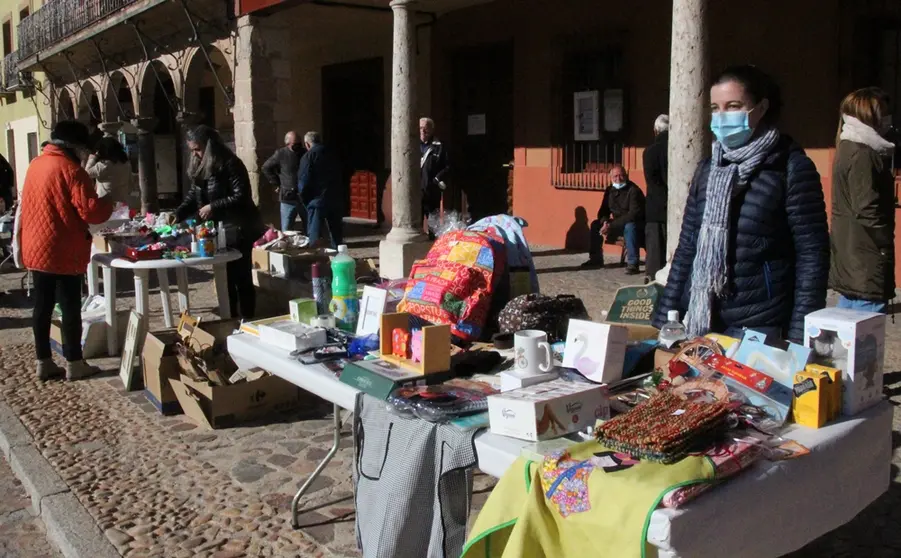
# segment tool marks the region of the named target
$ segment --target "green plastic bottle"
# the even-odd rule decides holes
[[[338,255],[331,260],[332,278],[332,299],[330,305],[330,311],[334,314],[338,329],[354,333],[359,312],[359,300],[357,296],[357,289],[355,276],[356,268],[356,262],[348,253],[347,245],[339,245],[338,250]]]

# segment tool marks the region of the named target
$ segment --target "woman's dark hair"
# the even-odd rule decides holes
[[[753,65],[738,65],[729,67],[722,71],[712,84],[717,85],[730,82],[736,82],[742,85],[746,92],[756,104],[766,98],[769,102],[769,108],[761,121],[772,126],[778,121],[782,107],[782,97],[780,87],[771,76]]]
[[[186,135],[186,140],[198,144],[203,150],[203,158],[192,157],[188,171],[189,176],[194,179],[207,179],[215,173],[225,162],[229,158],[235,155],[222,140],[218,132],[214,129],[204,124],[188,131]]]
[[[126,163],[130,161],[125,150],[120,143],[115,138],[109,137],[103,137],[95,144],[95,151],[99,160],[110,161],[117,163]]]

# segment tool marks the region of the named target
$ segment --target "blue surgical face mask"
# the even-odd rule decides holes
[[[728,148],[733,149],[741,147],[747,144],[753,134],[753,130],[750,126],[749,121],[749,111],[739,110],[741,111],[721,111],[712,113],[711,118],[711,129],[718,141]]]
[[[612,183],[612,186],[616,189],[618,190],[624,188],[626,185],[626,183]]]

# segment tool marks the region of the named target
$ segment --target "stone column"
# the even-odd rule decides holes
[[[105,137],[117,137],[119,132],[123,126],[124,122],[104,122],[99,124],[99,128],[103,133]]]
[[[295,127],[294,118],[294,91],[292,80],[293,37],[289,18],[244,16],[238,19],[233,113],[235,125],[236,152],[245,164],[249,173],[254,198],[267,222],[279,223],[279,207],[277,198],[261,176],[261,165],[278,148],[282,146],[284,134]],[[307,130],[300,129],[301,134]]]
[[[670,122],[668,158],[667,260],[669,261],[677,246],[689,187],[697,165],[709,151],[706,131],[708,127],[708,85],[707,21],[708,13],[707,0],[673,0],[670,96],[669,110]]]
[[[391,4],[394,14],[392,108],[391,129],[391,165],[392,229],[380,246],[380,274],[384,277],[395,279],[406,277],[414,261],[426,254],[429,244],[422,230],[420,178],[420,151],[418,147],[418,125],[416,96],[415,7],[419,0],[393,0]]]
[[[133,119],[132,123],[137,129],[139,183],[141,194],[141,211],[145,213],[149,212],[156,213],[159,209],[157,182],[155,144],[155,138],[154,131],[158,121],[154,117]]]

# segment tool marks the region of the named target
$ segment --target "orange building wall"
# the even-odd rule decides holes
[[[440,129],[450,127],[452,107],[449,60],[454,50],[491,42],[514,41],[515,130],[514,213],[530,222],[526,233],[530,243],[577,249],[587,248],[588,224],[595,218],[603,193],[592,191],[558,190],[551,185],[552,131],[559,117],[554,83],[565,50],[576,45],[603,45],[605,41],[622,45],[625,60],[628,143],[640,147],[651,143],[653,119],[668,108],[671,28],[671,1],[651,0],[642,3],[642,9],[622,9],[622,3],[611,0],[570,0],[561,3],[538,0],[499,0],[492,3],[454,12],[440,19],[433,33],[433,110]],[[736,24],[734,4],[727,2],[709,2],[710,66],[712,74],[730,64],[754,63],[772,74],[781,85],[784,103],[779,129],[799,141],[813,160],[822,177],[828,212],[831,200],[832,157],[839,102],[853,82],[854,9],[865,9],[865,1],[849,7],[838,0],[757,0],[750,9],[742,10],[740,23]],[[640,148],[636,147],[624,158],[632,180],[644,188]],[[901,256],[896,255],[896,275],[901,272]]]

